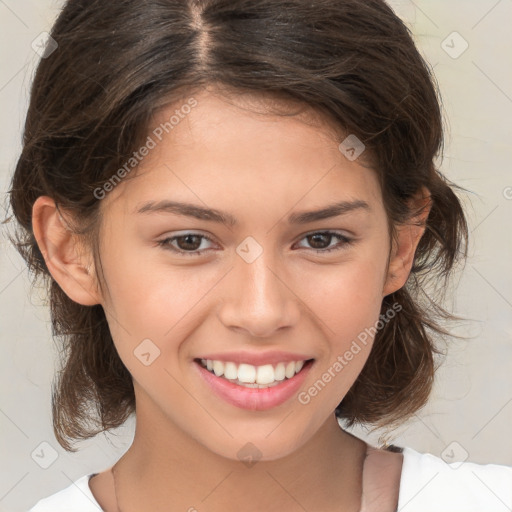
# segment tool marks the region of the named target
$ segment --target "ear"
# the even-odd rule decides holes
[[[424,233],[427,219],[431,208],[431,197],[427,188],[423,187],[408,203],[411,210],[417,210],[421,208],[421,212],[406,224],[398,226],[397,231],[397,241],[393,240],[392,246],[390,254],[390,259],[382,295],[384,297],[398,290],[404,286],[409,276],[412,266],[417,246]]]
[[[78,237],[70,228],[68,224],[58,211],[54,200],[47,196],[39,196],[34,204],[32,211],[32,225],[35,238],[49,270],[52,276],[69,298],[80,304],[89,306],[100,303],[100,295],[97,288],[92,255],[87,250],[85,255],[80,254],[82,246]]]

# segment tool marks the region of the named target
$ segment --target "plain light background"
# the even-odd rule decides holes
[[[436,384],[429,404],[407,424],[386,436],[382,431],[371,434],[360,426],[350,430],[375,446],[383,441],[431,453],[449,462],[455,460],[512,465],[512,304],[512,147],[510,142],[512,109],[512,68],[511,0],[396,0],[389,2],[411,29],[421,52],[433,68],[441,90],[446,126],[445,154],[441,169],[449,179],[471,191],[464,199],[471,230],[469,257],[465,269],[458,275],[446,306],[468,320],[452,325],[455,333],[471,337],[465,341],[450,340],[448,356],[436,377]],[[22,259],[3,236],[0,240],[0,372],[2,380],[0,408],[0,511],[20,511],[29,509],[38,499],[62,489],[81,476],[105,469],[115,462],[128,447],[133,434],[133,420],[115,434],[83,442],[75,455],[65,452],[55,440],[51,426],[50,391],[57,352],[51,336],[48,309],[40,302],[44,294],[39,290],[31,291],[29,276]],[[0,0],[0,108],[0,184],[2,192],[0,214],[4,217],[10,180],[19,153],[31,79],[39,58],[30,45],[42,31],[49,31],[62,5],[61,1],[37,0]],[[9,226],[3,225],[2,235],[6,235]]]

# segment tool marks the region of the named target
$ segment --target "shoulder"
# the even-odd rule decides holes
[[[442,459],[429,453],[420,453],[408,447],[404,447],[402,452],[404,457],[400,484],[398,508],[401,512],[431,512],[445,510],[452,512],[498,512],[512,510],[512,466],[508,466],[493,464],[480,464],[469,462],[457,462],[447,463]]]
[[[71,509],[74,512],[102,512],[101,508],[95,499],[89,487],[89,479],[93,476],[92,474],[81,477],[66,488],[52,495],[37,502],[28,512],[69,512]]]

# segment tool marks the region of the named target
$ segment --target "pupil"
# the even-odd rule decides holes
[[[188,244],[189,245],[188,247],[183,247],[186,249],[190,249],[195,250],[199,247],[196,242],[196,244],[189,242],[185,242],[185,246]],[[200,238],[196,235],[186,235],[182,237],[181,236],[179,240],[185,240],[196,239]],[[181,247],[184,244],[180,244]],[[194,247],[190,247],[190,243],[192,246]],[[200,241],[199,244],[200,246]]]
[[[327,238],[332,235],[324,234],[315,234],[310,236],[313,240],[318,237],[322,237]],[[311,245],[315,248],[322,248],[324,247],[319,247],[314,244],[317,242],[313,242]]]

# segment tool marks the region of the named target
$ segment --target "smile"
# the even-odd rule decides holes
[[[200,376],[207,385],[207,389],[226,402],[239,408],[256,411],[266,410],[285,403],[298,393],[311,368],[314,363],[314,359],[299,361],[291,361],[287,363],[278,363],[274,366],[269,364],[260,366],[255,366],[243,363],[237,364],[227,361],[200,359],[194,359],[194,366],[199,372]]]
[[[218,377],[222,377],[239,385],[252,388],[264,388],[274,386],[280,382],[294,377],[302,368],[306,361],[291,361],[286,363],[282,362],[275,365],[268,364],[260,366],[256,366],[244,363],[240,364],[216,360],[204,359],[200,359],[201,364],[209,371],[213,373]]]

